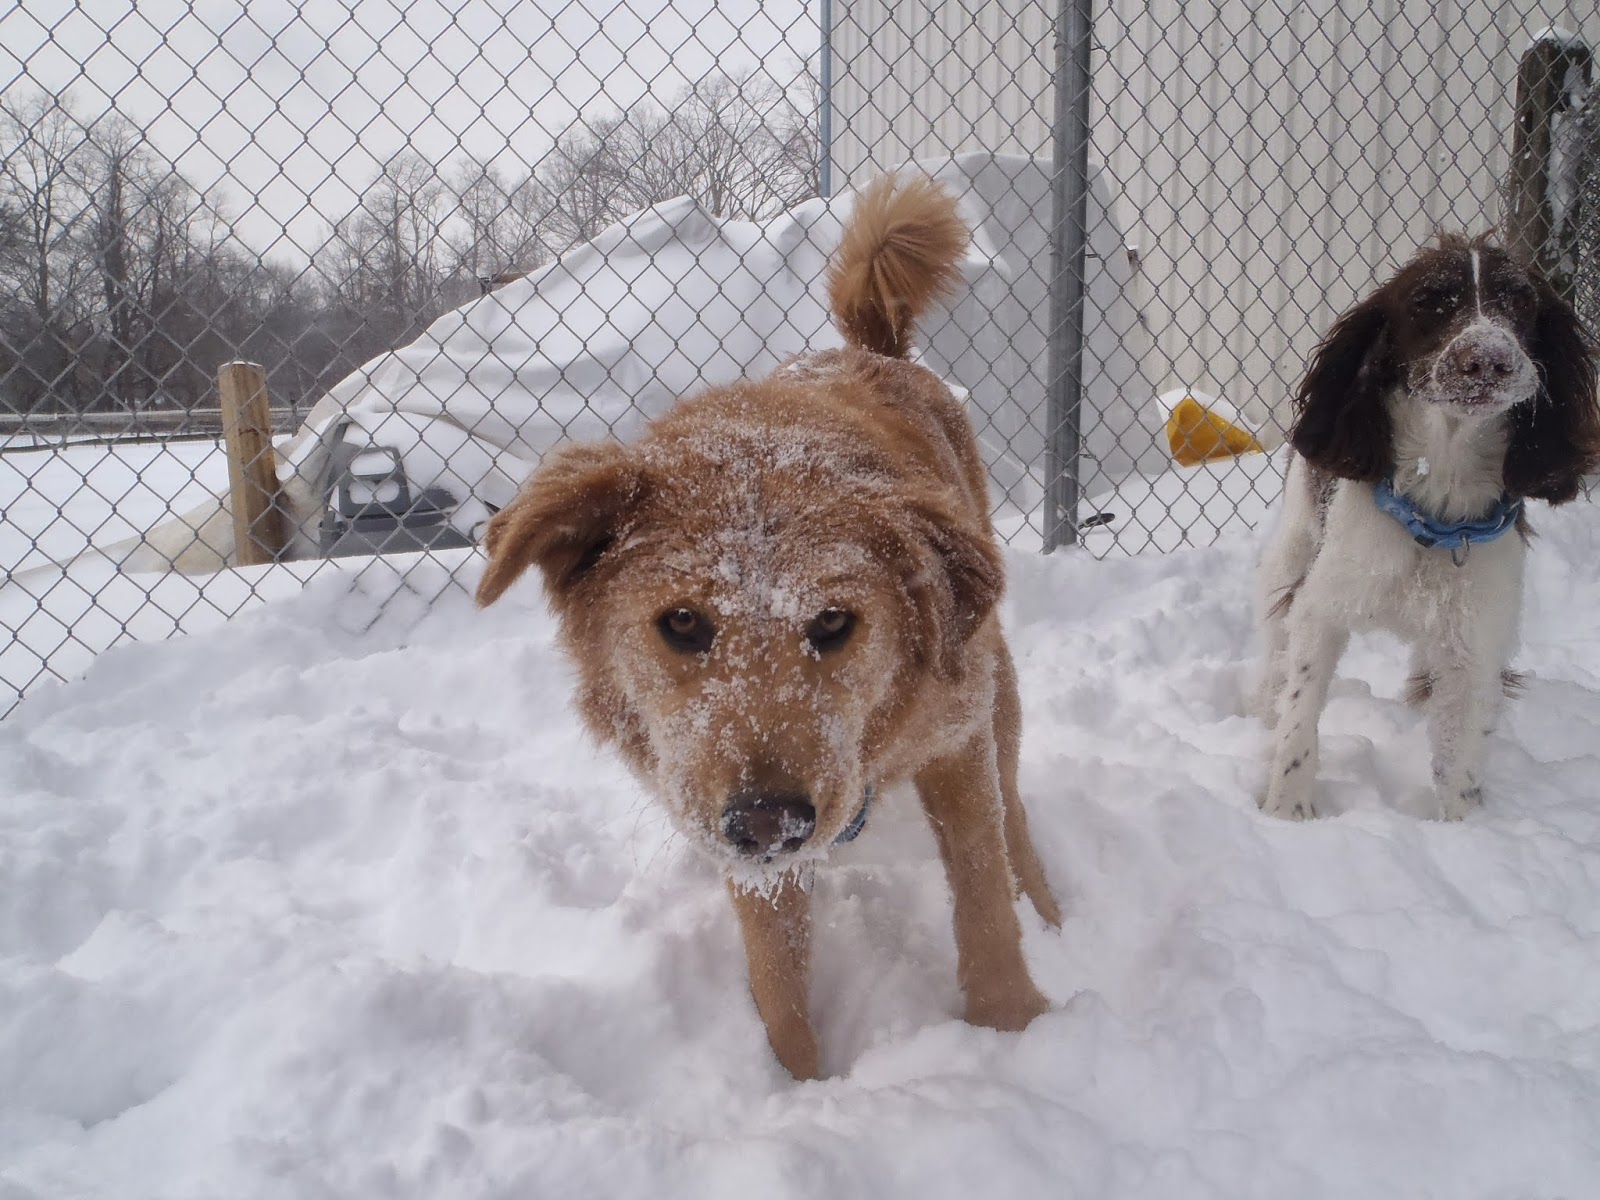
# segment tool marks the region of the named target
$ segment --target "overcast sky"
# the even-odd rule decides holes
[[[520,0],[250,0],[137,0],[27,0],[26,7],[0,0],[0,90],[31,87],[71,94],[85,117],[112,106],[147,132],[190,182],[204,190],[223,187],[240,234],[253,249],[304,256],[321,245],[329,222],[347,213],[382,163],[408,145],[439,164],[466,152],[510,166],[535,162],[575,119],[627,106],[647,94],[665,100],[714,67],[728,72],[763,65],[778,82],[789,82],[819,46],[817,0],[622,0]]]

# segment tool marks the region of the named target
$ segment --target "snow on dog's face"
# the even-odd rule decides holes
[[[1501,250],[1474,243],[1463,248],[1438,250],[1411,263],[1392,285],[1396,301],[1391,314],[1396,355],[1404,366],[1404,386],[1413,397],[1423,401],[1449,405],[1466,412],[1497,412],[1533,397],[1537,387],[1536,369],[1528,350],[1541,297],[1530,275]]]
[[[865,449],[837,439],[754,425],[652,439],[630,449],[615,445],[570,447],[553,455],[489,529],[490,566],[478,595],[489,603],[528,565],[538,564],[580,676],[579,706],[594,733],[618,746],[691,839],[741,871],[821,856],[860,811],[875,765],[899,734],[920,677],[961,672],[965,638],[988,614],[998,594],[1000,565],[991,546],[970,534],[932,501],[891,486]]]
[[[1376,483],[1394,469],[1391,406],[1397,403],[1432,405],[1463,422],[1506,418],[1511,435],[1503,473],[1511,493],[1561,502],[1575,496],[1584,474],[1600,460],[1600,416],[1596,407],[1594,346],[1573,310],[1540,275],[1485,240],[1446,235],[1417,255],[1391,279],[1339,318],[1317,350],[1296,398],[1297,419],[1290,440],[1309,463],[1339,477]]]

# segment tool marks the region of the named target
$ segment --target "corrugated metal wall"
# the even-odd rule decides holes
[[[1109,221],[1137,261],[1125,283],[1142,327],[1115,333],[1139,362],[1139,379],[1121,384],[1152,395],[1183,385],[1224,396],[1260,420],[1281,411],[1314,342],[1335,315],[1441,226],[1480,230],[1501,220],[1517,60],[1533,34],[1554,23],[1600,44],[1600,7],[1594,3],[1494,4],[1476,1],[1270,4],[1116,0],[1096,5],[1092,159],[1103,172],[1090,222]],[[1049,156],[1056,4],[954,0],[939,5],[834,0],[834,155],[838,178],[856,182],[909,158],[977,150]],[[1088,371],[1094,373],[1097,340],[1090,312]]]

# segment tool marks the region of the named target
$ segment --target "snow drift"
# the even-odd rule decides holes
[[[796,1086],[773,1061],[746,990],[737,931],[716,877],[609,758],[592,751],[567,706],[568,675],[532,580],[488,613],[470,607],[471,562],[327,563],[305,591],[190,639],[111,650],[79,682],[31,695],[0,728],[0,1188],[6,1200],[181,1200],[192,1197],[855,1197],[1316,1198],[1589,1196],[1600,1173],[1600,609],[1600,532],[1588,506],[1538,513],[1523,654],[1530,685],[1491,739],[1486,809],[1460,825],[1416,820],[1430,793],[1425,730],[1399,699],[1406,667],[1397,642],[1357,639],[1325,713],[1322,803],[1330,819],[1291,825],[1258,814],[1264,731],[1240,713],[1252,655],[1248,586],[1256,538],[1141,560],[1010,554],[1009,628],[1027,710],[1022,782],[1041,855],[1068,913],[1059,935],[1021,908],[1034,975],[1058,1008],[1016,1036],[959,1023],[948,897],[932,840],[909,794],[886,794],[867,832],[820,873],[814,1004],[832,1079]]]

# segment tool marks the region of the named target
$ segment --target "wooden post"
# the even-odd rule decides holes
[[[265,373],[261,365],[237,361],[222,365],[217,376],[229,470],[231,503],[238,565],[270,563],[280,557],[286,546],[285,527],[277,500],[278,490]]]
[[[1507,202],[1506,247],[1521,260],[1538,266],[1561,292],[1570,293],[1572,259],[1576,244],[1577,195],[1566,196],[1559,210],[1551,190],[1555,127],[1559,119],[1577,123],[1582,115],[1573,109],[1573,100],[1591,81],[1594,58],[1588,46],[1575,37],[1550,32],[1532,44],[1519,62]],[[1564,150],[1578,152],[1580,139],[1574,138]],[[1567,166],[1576,172],[1576,163]]]

